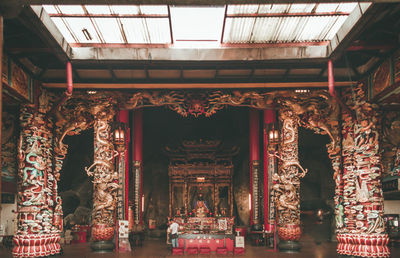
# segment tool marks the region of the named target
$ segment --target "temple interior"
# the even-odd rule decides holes
[[[342,1],[320,0],[281,1],[269,0],[179,0],[133,0],[19,0],[0,2],[0,117],[1,128],[0,227],[0,257],[45,257],[54,255],[68,257],[166,257],[178,255],[242,255],[248,257],[333,257],[399,257],[400,248],[400,0]]]

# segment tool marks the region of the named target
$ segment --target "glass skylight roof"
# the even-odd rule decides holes
[[[218,41],[221,39],[221,35],[224,17],[225,7],[171,7],[171,11],[172,29],[175,41]]]
[[[218,47],[233,46],[243,44],[268,44],[293,43],[301,45],[302,43],[322,45],[327,44],[334,36],[357,5],[357,3],[322,3],[318,4],[273,4],[212,6],[206,7],[155,5],[148,6],[142,5],[128,5],[124,6],[108,5],[45,5],[44,8],[66,40],[73,47],[97,46],[129,44],[145,44],[150,47],[156,44],[177,47],[197,47],[211,43]]]

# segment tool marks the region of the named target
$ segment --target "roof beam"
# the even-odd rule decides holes
[[[168,12],[168,16],[169,28],[170,36],[171,44],[175,43],[174,42],[173,32],[172,25],[171,14],[170,7],[168,4],[167,8]]]
[[[305,17],[326,16],[347,16],[351,14],[347,12],[322,12],[320,13],[254,13],[234,14],[228,14],[227,13],[226,18],[255,18],[262,17],[266,18],[279,17],[277,18],[284,17]]]
[[[163,5],[167,2],[171,5],[214,5],[237,4],[282,4],[305,3],[337,3],[339,0],[260,0],[194,0],[171,0],[167,1],[163,0],[23,0],[24,4],[39,5],[47,4],[48,5],[52,4],[59,5],[79,5],[83,4],[88,5],[108,5],[112,4],[119,5]],[[339,2],[362,2],[385,3],[390,3],[399,2],[399,0],[342,0]]]
[[[159,14],[93,14],[89,13],[85,14],[75,14],[55,13],[50,13],[49,16],[52,17],[73,18],[87,18],[91,17],[92,18],[169,18],[169,15]]]
[[[221,45],[223,42],[225,31],[226,21],[227,13],[227,9],[228,9],[226,5],[225,7],[224,13],[223,24],[221,33],[221,37],[220,41]]]
[[[74,66],[78,69],[108,69],[111,67],[116,70],[142,70],[147,66],[151,64],[151,69],[160,70],[215,70],[219,69],[226,70],[259,69],[285,69],[289,68],[296,69],[311,69],[315,68],[320,69],[326,66],[327,59],[309,59],[307,60],[290,60],[290,62],[284,62],[281,60],[264,60],[260,62],[256,61],[252,62],[251,61],[245,62],[237,61],[239,62],[204,62],[186,61],[182,62],[178,61],[173,62],[165,61],[156,61],[152,60],[151,62],[145,61],[126,61],[110,62],[84,61],[74,62]]]
[[[346,20],[342,26],[330,42],[328,46],[328,51],[327,55],[333,60],[337,60],[349,46],[365,29],[367,24],[372,21],[376,21],[378,15],[382,15],[385,9],[384,9],[386,5],[375,5],[368,3],[358,3],[358,5],[355,9]]]
[[[149,60],[150,55],[152,60],[177,61],[183,61],[187,60],[198,61],[229,61],[238,60],[242,61],[257,60],[273,60],[284,59],[282,60],[295,59],[326,58],[327,46],[304,46],[257,48],[228,48],[206,49],[189,49],[167,48],[118,48],[88,47],[74,48],[72,57],[75,60],[125,60],[137,61],[142,60]]]
[[[33,7],[25,7],[18,17],[19,21],[25,26],[34,32],[37,33],[44,43],[49,47],[54,50],[54,54],[60,61],[64,63],[68,61],[72,50],[71,46],[67,42],[59,31],[56,26],[48,15],[41,6],[37,6]]]
[[[206,89],[218,89],[241,88],[328,88],[328,82],[324,81],[322,82],[290,82],[256,83],[74,83],[74,88],[79,89],[197,89],[201,88]],[[65,88],[65,83],[42,83],[43,86],[47,88]],[[335,82],[335,87],[345,87],[350,86],[355,82],[347,81],[342,82]]]

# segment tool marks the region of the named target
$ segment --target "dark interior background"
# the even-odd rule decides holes
[[[169,161],[163,150],[168,145],[172,146],[184,140],[215,139],[221,140],[226,146],[237,145],[240,149],[239,154],[233,159],[234,165],[233,189],[234,195],[234,214],[238,225],[249,226],[250,214],[248,208],[249,180],[248,127],[248,108],[228,107],[207,118],[203,116],[196,118],[192,116],[184,117],[165,107],[143,109],[143,192],[145,196],[145,207],[143,216],[146,223],[150,219],[155,220],[158,229],[165,229],[168,213],[168,167]],[[334,183],[332,177],[333,173],[325,146],[329,141],[329,137],[316,134],[310,130],[299,128],[299,159],[304,168],[308,168],[309,172],[301,181],[301,208],[303,212],[302,218],[306,233],[314,234],[316,217],[314,216],[315,210],[321,208],[328,211],[333,209]],[[65,160],[59,187],[63,201],[64,215],[67,221],[72,220],[76,223],[87,223],[90,219],[90,212],[92,204],[92,185],[83,168],[93,163],[93,133],[91,129],[77,136],[68,136],[65,141],[69,146],[68,154]],[[328,220],[323,231],[327,237],[330,229]],[[262,128],[260,128],[260,141],[262,141]],[[132,185],[132,176],[130,176],[130,185]]]

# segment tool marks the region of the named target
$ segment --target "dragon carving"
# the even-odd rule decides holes
[[[114,149],[113,145],[111,142],[111,127],[109,122],[115,113],[111,107],[113,106],[103,105],[92,106],[91,112],[95,118],[94,127],[94,163],[89,167],[85,169],[89,177],[93,177],[94,191],[93,208],[92,215],[94,224],[105,224],[108,226],[114,226],[114,212],[116,208],[116,192],[119,188],[118,181],[118,173],[114,171],[113,162],[114,157],[118,154]]]

